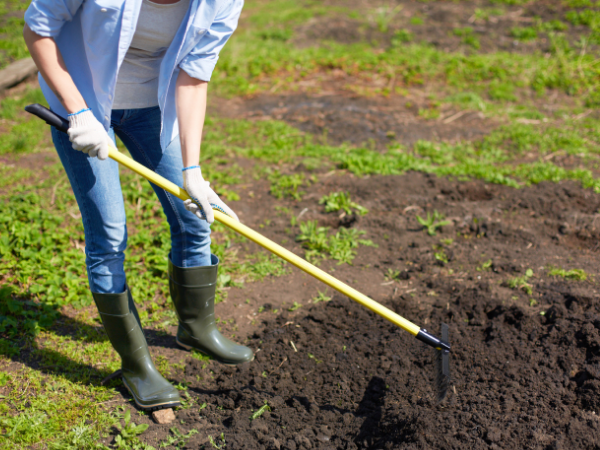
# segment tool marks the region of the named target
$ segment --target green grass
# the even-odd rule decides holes
[[[22,31],[24,26],[24,22],[22,16],[29,3],[17,0],[0,0],[0,70],[13,61],[27,57],[29,54],[22,37]]]

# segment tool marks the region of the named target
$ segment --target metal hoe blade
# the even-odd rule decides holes
[[[450,378],[449,357],[450,351],[441,349],[443,350],[436,350],[436,399],[438,404],[443,402],[446,399],[451,380]],[[449,326],[442,322],[441,329],[441,339],[444,341],[449,343]]]

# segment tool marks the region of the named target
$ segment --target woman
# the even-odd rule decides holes
[[[117,163],[107,158],[109,143],[118,135],[134,159],[186,189],[192,199],[184,202],[153,185],[170,225],[172,245],[169,261],[169,289],[179,318],[177,343],[187,349],[196,349],[223,363],[233,365],[252,360],[253,354],[249,348],[234,344],[219,333],[214,321],[214,299],[219,259],[210,253],[210,225],[214,219],[210,203],[237,219],[236,214],[222,202],[203,178],[199,164],[201,138],[206,106],[207,86],[220,51],[235,29],[244,0],[33,0],[25,15],[24,39],[39,69],[42,90],[52,110],[70,119],[68,136],[52,128],[53,141],[69,179],[81,211],[86,243],[86,263],[90,288],[109,339],[122,360],[122,378],[137,404],[143,408],[154,409],[176,406],[181,402],[177,390],[158,373],[151,359],[136,309],[127,286],[123,265],[127,236],[124,206]]]

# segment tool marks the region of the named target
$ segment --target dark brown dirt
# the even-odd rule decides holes
[[[488,53],[503,51],[522,53],[547,52],[551,51],[551,41],[548,33],[540,32],[536,39],[525,41],[516,39],[510,30],[516,27],[532,27],[538,17],[545,22],[559,20],[569,25],[567,30],[561,31],[572,46],[589,33],[589,28],[584,26],[574,26],[565,20],[565,12],[576,9],[556,0],[540,0],[531,2],[526,5],[507,5],[486,0],[453,2],[449,1],[429,1],[397,0],[393,2],[368,2],[359,0],[352,2],[353,17],[341,14],[335,17],[318,17],[296,29],[294,44],[300,46],[314,45],[324,41],[334,41],[342,43],[352,43],[365,42],[385,48],[394,45],[407,45],[397,40],[396,33],[400,30],[408,30],[412,36],[411,41],[428,43],[443,51],[458,51]],[[469,27],[479,43],[479,47],[474,46],[455,33],[454,29],[463,29]],[[388,16],[389,20],[382,28],[383,22],[377,22],[380,15]],[[348,7],[348,3],[332,0],[329,4]],[[476,14],[476,10],[489,13],[484,17]],[[414,23],[415,18],[420,18],[422,23]]]
[[[394,141],[409,147],[420,139],[431,139],[452,142],[480,139],[498,124],[492,119],[487,118],[476,111],[466,112],[459,117],[453,118],[456,112],[452,105],[444,105],[439,120],[426,120],[419,116],[419,108],[427,109],[430,102],[420,92],[413,92],[410,99],[398,96],[384,97],[362,97],[340,92],[334,95],[310,96],[304,94],[288,95],[262,95],[242,101],[236,99],[213,102],[213,108],[219,115],[229,117],[243,117],[255,120],[266,120],[271,119],[282,120],[299,129],[317,136],[325,136],[330,144],[339,144],[346,142],[359,145],[372,141],[377,147],[383,148]]]
[[[228,448],[306,449],[311,448],[466,448],[599,449],[600,443],[600,305],[598,299],[600,196],[568,183],[541,185],[519,190],[476,182],[458,182],[417,173],[400,176],[360,178],[332,175],[310,188],[301,203],[269,200],[269,204],[289,206],[296,215],[308,208],[302,217],[334,227],[349,223],[334,214],[325,214],[317,202],[321,195],[336,190],[348,190],[354,200],[370,209],[368,214],[351,223],[378,244],[378,248],[361,247],[352,267],[325,261],[323,268],[416,323],[437,332],[442,321],[451,324],[453,382],[448,402],[441,408],[434,403],[432,351],[407,334],[337,293],[330,302],[311,305],[308,300],[324,287],[300,272],[231,290],[226,303],[217,306],[219,317],[236,319],[236,339],[248,334],[248,344],[257,351],[255,362],[236,368],[189,359],[184,371],[172,376],[174,381],[187,382],[193,405],[176,413],[180,431],[198,430],[185,448],[210,446],[208,435],[219,445],[222,432]],[[242,192],[242,199],[232,205],[248,225],[256,227],[265,220],[260,207],[268,196],[268,184],[258,180]],[[425,234],[414,218],[434,209],[444,213],[453,222],[434,237]],[[272,213],[270,225],[260,230],[278,242],[294,237],[287,217]],[[572,281],[546,275],[548,267],[583,268],[592,276],[586,282]],[[174,349],[172,336],[154,338],[154,351],[178,363],[186,353]],[[532,295],[506,286],[506,281],[532,268]],[[153,424],[145,436],[154,443],[169,435],[169,427]],[[272,409],[253,421],[249,418],[266,400]],[[444,249],[449,263],[436,260],[433,247]],[[388,269],[398,270],[400,278],[390,283],[384,276]],[[254,316],[244,299],[266,308]],[[305,305],[292,314],[285,310],[295,301]],[[286,246],[301,254],[300,245],[287,241]],[[223,332],[232,334],[232,325],[226,325]]]

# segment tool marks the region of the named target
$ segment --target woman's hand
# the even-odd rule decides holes
[[[200,166],[192,166],[183,169],[184,188],[192,199],[185,200],[184,204],[187,210],[193,213],[201,219],[205,220],[211,225],[214,221],[214,216],[212,208],[215,207],[239,222],[239,218],[218,196],[210,187],[210,182],[203,180]]]
[[[69,138],[74,149],[81,151],[87,154],[91,157],[98,157],[99,160],[105,160],[108,156],[108,151],[111,140],[108,134],[101,123],[97,120],[91,111],[87,109],[74,114],[69,114],[69,120],[70,126],[68,132]]]

